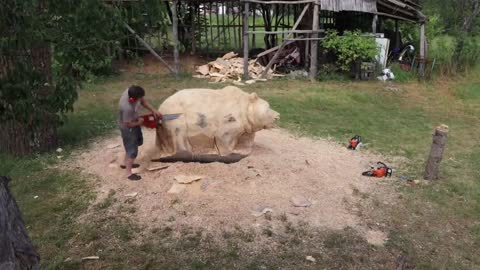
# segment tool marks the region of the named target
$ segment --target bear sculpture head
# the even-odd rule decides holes
[[[249,96],[249,103],[247,115],[248,121],[252,128],[252,132],[259,131],[263,129],[270,129],[275,127],[275,123],[280,117],[279,113],[271,109],[268,102],[258,97],[257,93],[250,93]]]

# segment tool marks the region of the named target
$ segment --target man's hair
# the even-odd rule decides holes
[[[131,85],[128,90],[128,94],[129,98],[132,98],[137,99],[141,98],[145,96],[145,91],[142,87],[135,85]]]

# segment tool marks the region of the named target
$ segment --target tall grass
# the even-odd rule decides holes
[[[480,37],[472,36],[464,38],[464,46],[459,59],[455,59],[455,52],[459,39],[449,35],[441,35],[432,39],[429,48],[429,59],[436,59],[436,67],[437,73],[444,75],[450,75],[459,71],[471,69],[473,66],[477,65],[480,58]],[[459,67],[454,67],[455,63],[459,63]],[[460,68],[460,70],[455,70],[455,68]]]

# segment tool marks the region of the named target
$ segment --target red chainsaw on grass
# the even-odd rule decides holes
[[[162,118],[156,118],[154,114],[150,114],[142,115],[139,118],[143,119],[142,124],[142,125],[147,128],[154,129],[161,125],[162,121],[174,120],[178,118],[181,114],[182,113],[177,113],[179,114],[164,114],[160,117]]]
[[[351,150],[356,150],[361,144],[361,137],[359,135],[355,135],[354,137],[350,139],[349,144],[347,148]]]
[[[375,177],[379,178],[386,177],[391,177],[393,172],[393,169],[389,168],[385,163],[381,162],[377,162],[377,168],[373,167],[371,167],[371,169],[362,173],[363,176]]]

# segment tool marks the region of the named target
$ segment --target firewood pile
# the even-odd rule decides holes
[[[240,83],[243,73],[243,59],[233,52],[229,52],[222,57],[215,60],[205,65],[199,66],[196,68],[196,72],[200,74],[193,77],[200,78],[209,78],[213,82],[221,82],[232,81]],[[253,81],[262,80],[261,75],[265,68],[254,60],[250,60],[248,68],[249,76]],[[266,76],[266,79],[269,79],[275,76],[273,71],[269,70]],[[249,81],[245,82],[249,84]]]

